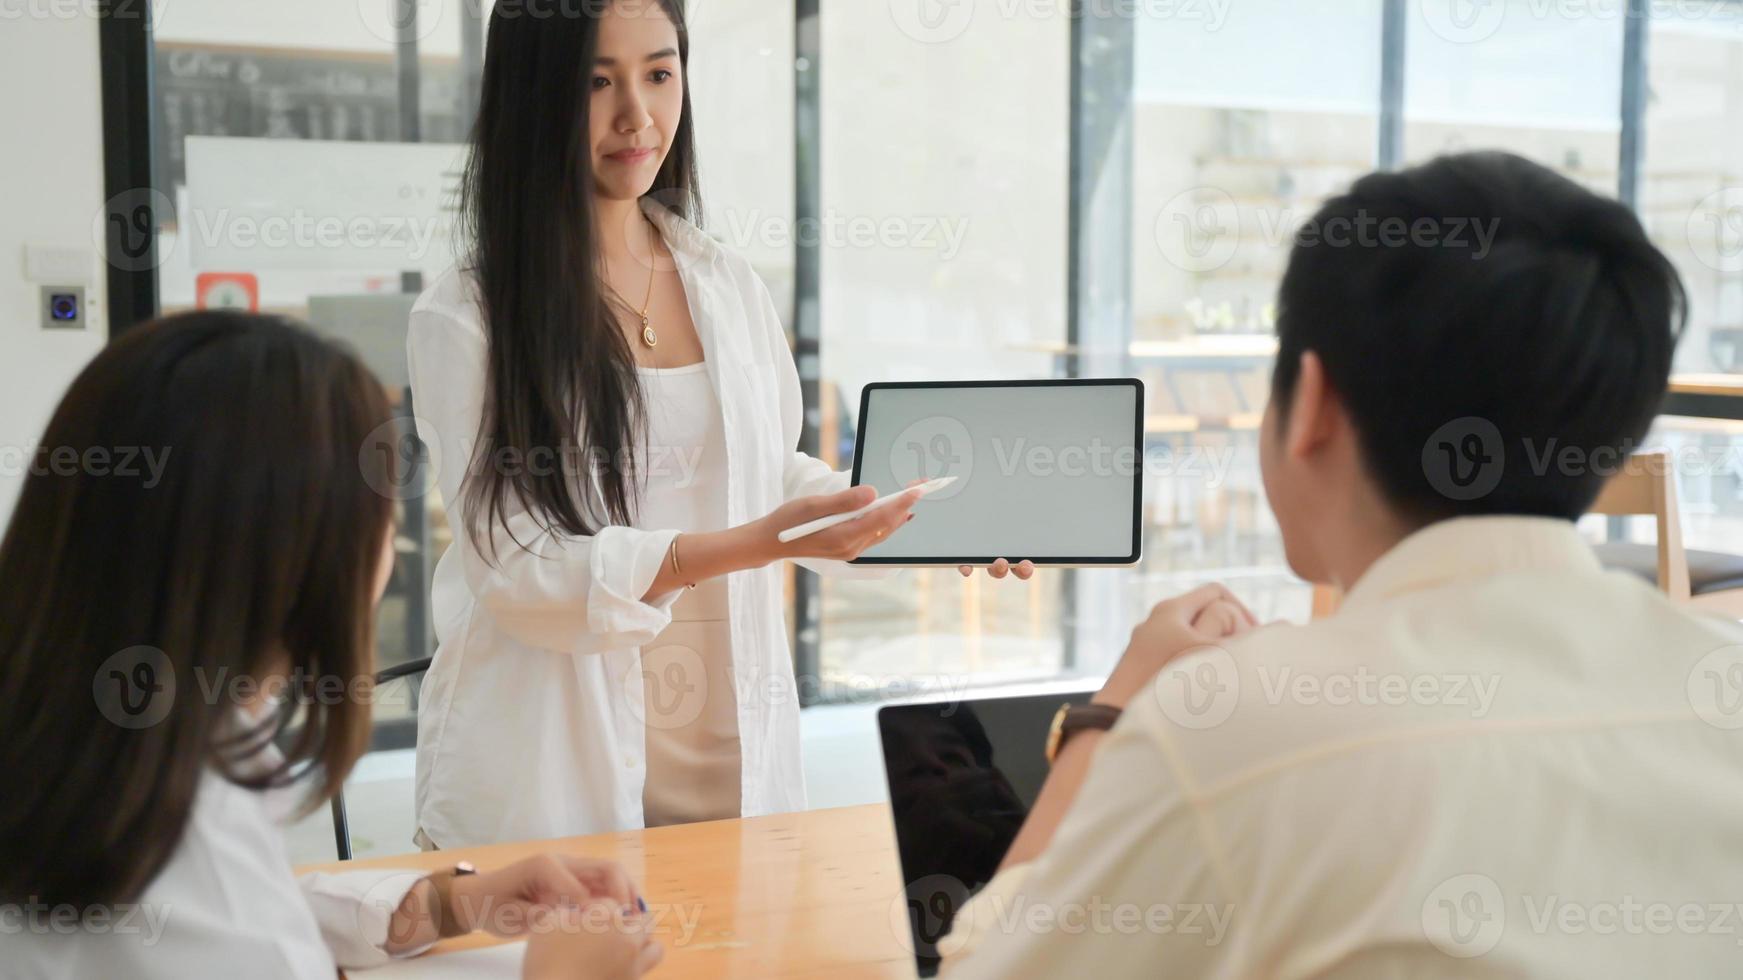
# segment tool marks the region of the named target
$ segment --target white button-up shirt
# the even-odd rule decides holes
[[[401,870],[354,871],[293,877],[281,825],[299,801],[300,789],[250,791],[209,772],[202,777],[184,836],[169,860],[136,902],[125,903],[82,924],[72,910],[0,908],[0,975],[27,980],[89,980],[94,977],[163,980],[227,976],[282,980],[333,980],[336,966],[351,969],[384,964],[391,915],[424,872]]]
[[[679,529],[607,526],[591,537],[548,532],[510,499],[508,535],[495,523],[486,529],[497,544],[495,559],[481,553],[464,529],[461,483],[474,452],[483,406],[487,339],[473,277],[451,270],[420,296],[411,316],[408,347],[415,410],[425,442],[435,443],[440,488],[455,538],[434,574],[433,609],[439,647],[421,692],[416,789],[419,826],[441,848],[642,827],[646,718],[640,650],[666,627],[677,592],[642,602]],[[850,477],[797,450],[803,416],[800,383],[779,318],[766,288],[746,261],[724,249],[688,222],[649,202],[644,204],[676,261],[720,407],[725,437],[726,479],[720,487],[728,527],[761,517],[791,498],[846,489]],[[741,807],[746,816],[804,808],[798,697],[784,622],[782,569],[773,565],[727,575],[730,648],[697,653],[731,660],[741,752]],[[846,573],[840,562],[805,563],[819,570]]]
[[[1005,870],[971,901],[944,942],[947,977],[958,978],[1738,976],[1743,970],[1743,626],[1690,613],[1631,575],[1604,571],[1567,521],[1481,517],[1437,523],[1404,540],[1363,575],[1336,616],[1306,626],[1271,626],[1169,664],[1098,747],[1085,783],[1049,848],[1034,863]]]

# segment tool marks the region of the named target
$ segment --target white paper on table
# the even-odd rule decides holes
[[[500,978],[516,980],[521,976],[525,942],[512,942],[488,947],[394,961],[390,964],[364,971],[358,970],[348,971],[347,975],[357,980],[473,980],[477,978]]]

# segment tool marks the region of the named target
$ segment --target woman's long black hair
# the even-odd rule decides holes
[[[505,525],[511,495],[546,529],[579,535],[596,533],[596,523],[631,523],[635,495],[631,476],[621,464],[598,467],[600,502],[590,499],[588,470],[573,467],[495,466],[493,460],[539,458],[618,461],[632,459],[643,406],[633,356],[600,282],[588,111],[600,16],[611,6],[609,0],[523,0],[496,6],[490,21],[480,106],[462,193],[462,220],[471,243],[470,267],[478,283],[488,347],[483,419],[463,498],[469,533],[477,540],[493,521]],[[687,219],[697,212],[694,146],[687,76],[688,39],[680,0],[653,0],[675,25],[684,89],[681,119],[649,194]]]

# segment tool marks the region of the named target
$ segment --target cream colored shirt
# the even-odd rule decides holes
[[[1708,977],[1743,975],[1743,626],[1689,613],[1630,575],[1604,571],[1570,523],[1545,519],[1483,518],[1440,522],[1407,538],[1367,571],[1335,617],[1306,626],[1272,626],[1172,663],[1102,742],[1079,797],[1041,858],[998,875],[962,912],[944,946],[950,978],[1663,976]]]

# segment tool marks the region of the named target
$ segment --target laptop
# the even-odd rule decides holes
[[[947,935],[958,909],[993,876],[1040,791],[1049,769],[1043,752],[1051,721],[1061,704],[1085,704],[1100,685],[1077,681],[1055,685],[1039,685],[1037,694],[887,705],[878,711],[878,725],[905,891],[908,922],[919,975],[935,976],[941,958],[936,945]]]

